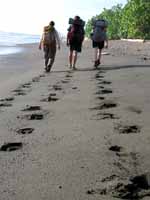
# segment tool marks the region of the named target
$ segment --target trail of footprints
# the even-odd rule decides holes
[[[120,146],[116,145],[112,145],[107,148],[115,154],[120,159],[113,164],[122,170],[126,170],[127,176],[125,181],[121,179],[123,177],[113,174],[111,176],[103,178],[100,183],[104,184],[102,188],[96,188],[87,190],[87,195],[92,195],[96,194],[103,195],[110,195],[117,198],[126,199],[141,199],[146,196],[150,196],[150,174],[148,173],[132,176],[134,177],[128,177],[128,171],[124,167],[121,159],[125,157],[132,162],[134,167],[136,168],[137,161],[137,157],[136,153],[130,152],[126,153],[124,148]],[[111,85],[110,81],[103,80],[104,76],[101,74],[106,72],[104,71],[99,71],[92,80],[93,81],[98,80],[97,86],[97,90],[95,94],[97,99],[100,101],[99,104],[89,110],[94,110],[99,112],[93,117],[94,120],[119,119],[119,117],[112,113],[104,111],[118,106],[118,103],[110,100],[106,100],[106,95],[110,95],[114,92],[109,88],[105,88],[106,85]],[[40,81],[40,79],[46,75],[44,74],[39,76],[32,79],[32,82],[26,83],[20,86],[15,90],[12,91],[13,95],[7,98],[0,99],[0,108],[5,107],[11,107],[16,96],[23,96],[27,94],[32,91],[32,83],[36,83]],[[26,107],[22,109],[22,112],[28,113],[17,118],[22,118],[28,120],[43,120],[46,114],[40,106],[27,105]],[[56,92],[52,92],[45,98],[41,99],[41,102],[55,102],[59,100],[57,96],[57,92],[63,91],[62,84],[68,84],[72,75],[69,71],[65,77],[65,79],[58,83],[51,86],[48,90]],[[123,123],[119,123],[115,125],[114,130],[120,134],[127,134],[136,133],[134,134],[140,133],[141,128],[137,125],[124,125]],[[0,151],[15,151],[20,149],[24,146],[22,142],[13,142],[9,143],[5,143],[0,147]],[[24,128],[17,129],[16,132],[19,135],[26,135],[31,134],[36,130],[32,127],[22,127]],[[139,114],[142,112],[133,108],[128,109]],[[77,89],[77,87],[72,87],[73,91]]]
[[[13,106],[13,101],[15,100],[16,96],[22,96],[26,95],[30,92],[32,91],[32,84],[35,83],[40,82],[41,77],[45,77],[45,74],[40,75],[40,76],[33,78],[31,82],[20,85],[18,88],[12,91],[13,95],[9,97],[0,99],[0,108],[5,107],[3,108]],[[28,114],[24,114],[16,117],[20,119],[31,120],[43,120],[45,116],[49,113],[48,111],[44,111],[41,107],[42,106],[34,105],[26,105],[21,111]],[[51,91],[47,97],[43,99],[39,100],[42,102],[47,102],[47,103],[51,102],[55,102],[59,100],[59,99],[57,96],[58,93],[56,92],[60,92],[64,90],[63,88],[63,84],[68,84],[70,81],[73,75],[72,74],[70,71],[68,71],[64,79],[55,84],[54,83],[51,87],[51,84],[49,90]],[[23,147],[23,143],[21,142],[12,142],[10,143],[5,143],[0,147],[0,151],[6,151],[6,152],[19,150],[20,149]],[[22,127],[24,128],[20,128],[15,131],[18,135],[27,135],[32,134],[35,130],[35,128],[31,127]],[[73,90],[77,89],[77,87],[72,87]]]
[[[138,174],[137,165],[138,167],[138,154],[134,152],[126,152],[126,149],[121,146],[117,145],[113,145],[109,144],[108,150],[115,154],[118,159],[114,161],[113,165],[117,166],[120,171],[120,175],[114,174],[108,177],[103,178],[101,181],[102,187],[100,188],[93,188],[86,191],[87,195],[111,195],[112,197],[131,200],[132,199],[142,199],[145,197],[150,196],[150,173],[148,172],[142,174]],[[101,70],[94,77],[98,82],[97,84],[96,99],[99,100],[99,104],[94,107],[90,108],[90,110],[94,110],[99,112],[91,119],[97,120],[114,119],[118,119],[120,118],[112,113],[106,112],[103,111],[119,106],[117,102],[111,101],[105,99],[106,96],[114,92],[109,88],[103,87],[106,85],[111,85],[111,81],[101,80],[105,77],[101,75]],[[124,134],[136,134],[140,133],[141,129],[140,125],[132,124],[127,124],[120,122],[115,124],[114,129],[115,132],[121,135]],[[135,114],[139,114],[142,112],[140,109],[130,106],[127,110],[137,113]],[[125,166],[126,162],[130,163],[129,168]],[[127,175],[123,178],[122,172]]]

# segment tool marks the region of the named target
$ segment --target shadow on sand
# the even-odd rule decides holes
[[[79,72],[94,71],[109,70],[117,70],[131,68],[150,68],[150,65],[143,65],[139,64],[141,65],[124,65],[116,66],[108,65],[102,66],[96,69],[94,68],[78,68],[75,70],[67,70],[55,71],[51,71],[51,73],[62,73],[71,72],[69,73],[74,72]]]

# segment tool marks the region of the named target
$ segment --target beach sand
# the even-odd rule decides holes
[[[90,42],[85,42],[83,46],[83,52],[78,56],[77,71],[70,70],[67,65],[68,48],[64,46],[57,52],[56,61],[50,73],[44,73],[43,54],[38,49],[38,44],[27,45],[23,45],[24,52],[3,57],[0,66],[1,71],[0,78],[0,151],[0,199],[5,200],[74,200],[104,200],[127,199],[141,199],[148,200],[150,195],[150,161],[149,157],[150,149],[150,128],[149,117],[150,109],[149,105],[150,101],[150,47],[148,42],[144,43],[120,41],[110,41],[109,49],[105,49],[100,68],[96,71],[93,67],[93,50]],[[7,79],[9,74],[11,74],[11,78]]]

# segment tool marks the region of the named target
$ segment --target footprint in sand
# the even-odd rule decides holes
[[[53,89],[57,91],[58,90],[62,90],[62,87],[59,85],[53,85],[53,87],[52,85]]]
[[[31,134],[34,130],[34,128],[20,128],[22,129],[18,129],[16,132],[19,134],[25,135],[26,134]]]
[[[112,82],[104,80],[97,83],[100,84],[105,84],[103,85],[107,84],[111,84]]]
[[[5,143],[5,144],[1,146],[0,151],[15,151],[20,149],[21,147],[22,149],[23,144],[20,142],[15,142],[13,143]]]
[[[23,90],[19,88],[20,89],[16,89],[11,92],[13,92],[15,96],[22,96],[26,95],[26,92]]]
[[[117,107],[117,103],[116,103],[112,101],[105,101],[101,103],[97,106],[90,109],[95,110],[100,110],[112,108]]]
[[[32,84],[30,82],[28,83],[23,84],[19,87],[22,88],[31,88]]]
[[[0,99],[0,102],[10,102],[14,100],[16,98],[12,97],[6,97],[8,98]]]
[[[111,113],[98,113],[94,119],[96,120],[100,120],[111,119],[118,119],[120,118],[115,115]]]
[[[96,97],[96,99],[100,100],[104,100],[106,98],[104,97],[98,96],[100,97]]]
[[[44,119],[44,114],[40,113],[34,113],[26,115],[24,117],[29,120],[40,120]]]
[[[43,111],[32,113],[24,115],[18,116],[16,117],[19,119],[36,120],[40,120],[44,119],[44,118],[49,112],[45,110],[45,112],[43,109]],[[33,110],[35,111],[37,111],[33,109],[35,108],[32,109],[34,110],[31,109],[27,110],[24,111],[29,111],[29,112],[33,111]],[[52,116],[55,114],[51,111],[50,114]]]
[[[1,103],[0,102],[0,107],[11,107],[12,105],[12,104],[5,102]]]
[[[55,102],[59,100],[59,98],[52,96],[51,97],[51,93],[47,98],[42,99],[41,101],[46,102]]]
[[[123,149],[122,147],[117,145],[114,145],[110,147],[109,148],[110,151],[119,152]]]
[[[72,75],[68,74],[64,77],[70,78],[73,77]]]
[[[11,102],[16,98],[12,97],[8,97],[6,98],[0,99],[0,107],[11,107],[12,105],[12,104],[8,102]]]
[[[76,87],[72,87],[73,90],[75,90],[79,88],[75,86]]]
[[[55,95],[56,97],[56,93],[50,93],[49,95],[54,97]]]
[[[98,95],[96,94],[100,95],[104,94],[108,94],[112,93],[112,90],[110,89],[103,89],[98,91],[94,94]]]
[[[114,129],[120,134],[125,134],[136,133],[140,133],[141,129],[141,127],[137,125],[126,125],[119,123],[115,125]]]
[[[61,84],[62,83],[64,84],[69,83],[70,79],[68,80],[69,79],[65,80],[61,80]]]
[[[97,79],[100,80],[98,79],[104,78],[104,76],[97,74],[95,75],[95,79],[93,80]]]
[[[98,85],[97,88],[104,89],[104,86]]]
[[[41,110],[41,107],[39,106],[31,106],[27,105],[25,109],[21,110],[24,111],[34,111]]]

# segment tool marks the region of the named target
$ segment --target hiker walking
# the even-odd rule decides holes
[[[80,51],[81,53],[82,47],[82,43],[84,39],[84,33],[85,35],[84,28],[85,23],[79,16],[75,16],[75,18],[74,19],[70,18],[69,20],[69,24],[71,24],[69,28],[68,27],[67,42],[67,46],[71,47],[70,48],[69,55],[69,62],[70,68],[76,69],[77,55]]]
[[[91,34],[92,44],[92,45],[94,49],[94,67],[97,68],[101,63],[101,58],[102,50],[104,47],[105,45],[105,48],[108,48],[108,44],[107,31],[107,25],[108,25],[106,21],[101,19],[100,19],[93,21],[93,33]]]
[[[55,26],[55,23],[52,21],[51,21],[48,26],[45,26],[43,32],[42,37],[40,41],[39,47],[40,51],[42,48],[44,52],[45,66],[45,68],[46,72],[50,72],[51,69],[55,59],[56,51],[57,48],[56,47],[58,44],[58,49],[60,49],[60,39],[57,31],[54,26]]]

